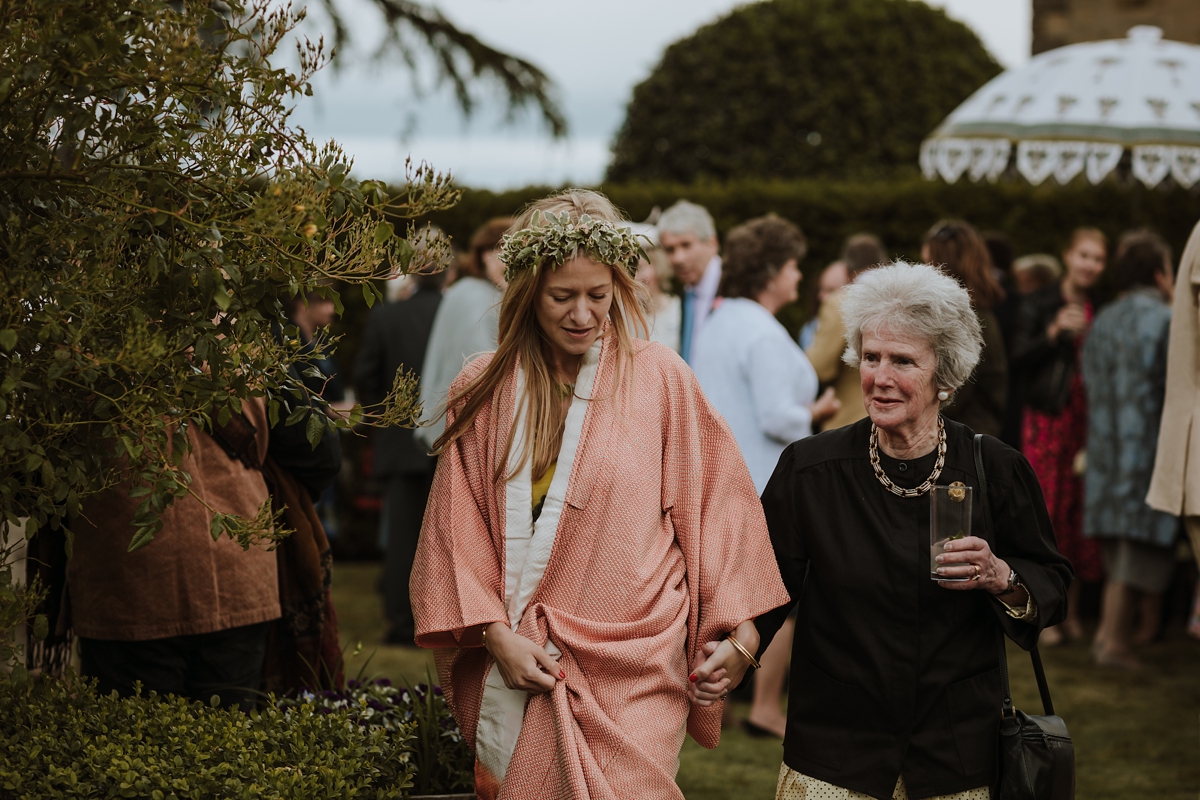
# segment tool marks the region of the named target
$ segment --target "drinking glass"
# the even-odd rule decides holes
[[[970,577],[958,578],[948,578],[939,576],[936,571],[939,566],[947,566],[936,561],[937,556],[945,552],[945,544],[950,541],[962,539],[972,535],[971,528],[972,488],[957,482],[949,486],[934,486],[930,492],[931,511],[930,522],[930,540],[931,544],[930,563],[931,579],[958,582],[970,580]]]

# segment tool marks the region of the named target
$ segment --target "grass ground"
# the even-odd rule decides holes
[[[1081,642],[1043,653],[1057,712],[1068,724],[1077,751],[1077,800],[1198,800],[1200,796],[1200,643],[1189,640],[1178,630],[1170,630],[1165,640],[1144,650],[1141,655],[1152,667],[1141,676],[1098,670],[1089,664],[1087,646]],[[334,594],[344,646],[364,645],[361,653],[347,664],[351,677],[366,663],[365,674],[419,682],[434,665],[429,652],[381,645],[383,623],[376,587],[380,570],[379,564],[337,564],[334,574]],[[754,800],[772,797],[782,752],[779,742],[750,739],[737,729],[727,730],[717,750],[705,751],[688,738],[683,749],[678,783],[689,800]],[[1010,669],[1016,706],[1031,713],[1041,713],[1028,656],[1010,646]],[[744,715],[746,707],[736,706],[734,711]]]

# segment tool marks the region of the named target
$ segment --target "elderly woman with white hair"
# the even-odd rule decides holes
[[[778,798],[942,798],[986,800],[996,779],[1002,689],[999,656],[1002,633],[1027,650],[1035,645],[1041,628],[1062,620],[1072,569],[1058,552],[1038,481],[1022,454],[991,437],[981,437],[987,501],[983,502],[971,429],[943,417],[941,410],[970,377],[982,353],[981,329],[965,289],[933,266],[897,263],[864,273],[845,290],[846,364],[859,369],[867,419],[795,442],[784,451],[761,499],[787,591],[798,600],[784,756]],[[974,488],[969,528],[931,563],[931,487],[959,484]],[[764,649],[788,612],[784,607],[757,619]]]

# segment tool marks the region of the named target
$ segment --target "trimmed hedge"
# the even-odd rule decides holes
[[[82,679],[46,680],[27,692],[0,675],[0,796],[14,800],[41,800],[45,798],[145,798],[149,800],[229,798],[407,798],[413,777],[410,722],[395,729],[358,724],[349,710],[320,709],[307,703],[284,710],[270,707],[249,715],[155,694],[124,699],[96,694],[92,684]]]
[[[1087,225],[1100,228],[1113,240],[1128,228],[1147,226],[1164,236],[1178,258],[1193,227],[1200,218],[1200,192],[1171,187],[1148,190],[1139,183],[1125,184],[1112,179],[1094,187],[1080,180],[1062,188],[1051,181],[1037,188],[1017,181],[975,184],[964,179],[953,185],[914,176],[905,179],[870,181],[742,181],[726,183],[607,183],[597,186],[634,220],[645,220],[655,206],[664,209],[682,197],[704,205],[713,214],[720,235],[746,220],[772,211],[800,225],[809,241],[809,254],[800,266],[806,277],[800,297],[807,297],[807,282],[838,255],[845,237],[858,231],[873,231],[882,237],[892,256],[919,259],[921,238],[938,219],[963,218],[984,231],[1001,230],[1013,239],[1018,255],[1039,252],[1060,253],[1074,228]],[[457,247],[466,248],[475,229],[492,217],[515,215],[527,204],[556,190],[553,186],[533,186],[502,192],[467,188],[457,205],[418,222],[432,221],[450,234]],[[344,337],[338,347],[338,360],[349,375],[368,311],[359,291],[342,291],[345,313],[334,325],[334,332]],[[804,321],[804,299],[782,310],[779,317],[794,334]],[[396,218],[398,230],[406,224]]]
[[[966,98],[1002,70],[970,28],[920,0],[771,0],[743,5],[670,45],[646,79],[634,87],[624,123],[615,137],[608,178],[617,182],[638,179],[689,181],[708,179],[874,176],[881,170],[904,170],[916,162],[921,141]]]
[[[772,211],[800,225],[809,240],[809,254],[802,266],[812,271],[836,258],[846,236],[865,229],[879,234],[895,257],[918,258],[922,236],[939,218],[950,217],[966,219],[981,230],[1001,230],[1013,238],[1018,254],[1037,252],[1060,253],[1072,229],[1085,225],[1097,227],[1113,238],[1129,228],[1147,226],[1166,237],[1178,257],[1194,224],[1200,219],[1200,193],[1175,188],[1148,190],[1140,184],[1124,185],[1112,180],[1095,187],[1078,181],[1066,187],[1045,184],[1037,188],[1021,182],[976,185],[965,180],[952,185],[915,177],[896,181],[863,182],[841,181],[750,181],[694,184],[646,183],[605,184],[598,187],[635,220],[645,219],[656,205],[664,209],[682,197],[706,206],[713,215],[720,235],[744,220]],[[524,205],[555,190],[550,187],[536,186],[504,192],[467,189],[458,205],[429,218],[452,235],[457,245],[464,246],[474,229],[489,218],[517,213]]]
[[[1036,252],[1061,253],[1072,230],[1081,226],[1098,227],[1114,241],[1122,232],[1135,227],[1149,227],[1165,237],[1178,258],[1194,225],[1200,220],[1200,193],[1174,187],[1149,190],[1139,183],[1125,184],[1111,180],[1095,187],[1078,180],[1064,188],[1050,183],[1036,188],[1020,181],[978,185],[965,180],[953,185],[916,178],[871,182],[847,181],[750,181],[690,184],[650,183],[605,184],[598,187],[634,220],[646,219],[655,206],[664,209],[682,197],[705,206],[713,215],[720,235],[746,220],[772,211],[800,225],[809,241],[809,254],[800,266],[806,277],[800,297],[807,297],[807,282],[826,264],[836,259],[847,235],[868,230],[881,236],[893,257],[919,260],[921,240],[930,227],[942,218],[964,218],[982,231],[999,230],[1011,236],[1018,255]],[[458,205],[431,217],[463,247],[476,227],[491,217],[515,214],[528,203],[554,191],[552,187],[536,186],[502,192],[467,189]],[[804,299],[783,309],[778,317],[794,334],[805,319]],[[348,316],[343,330],[358,324]]]

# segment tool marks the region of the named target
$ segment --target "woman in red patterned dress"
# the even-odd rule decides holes
[[[1103,577],[1098,544],[1082,534],[1083,488],[1077,460],[1086,445],[1087,403],[1079,367],[1080,353],[1093,317],[1091,291],[1105,268],[1107,240],[1098,229],[1076,229],[1063,256],[1067,272],[1061,283],[1028,295],[1017,315],[1010,366],[1021,373],[1026,390],[1022,448],[1042,486],[1060,552],[1072,562],[1077,579],[1070,589],[1067,617],[1062,625],[1044,630],[1041,642],[1047,646],[1082,636],[1078,600],[1081,581],[1100,581]]]

